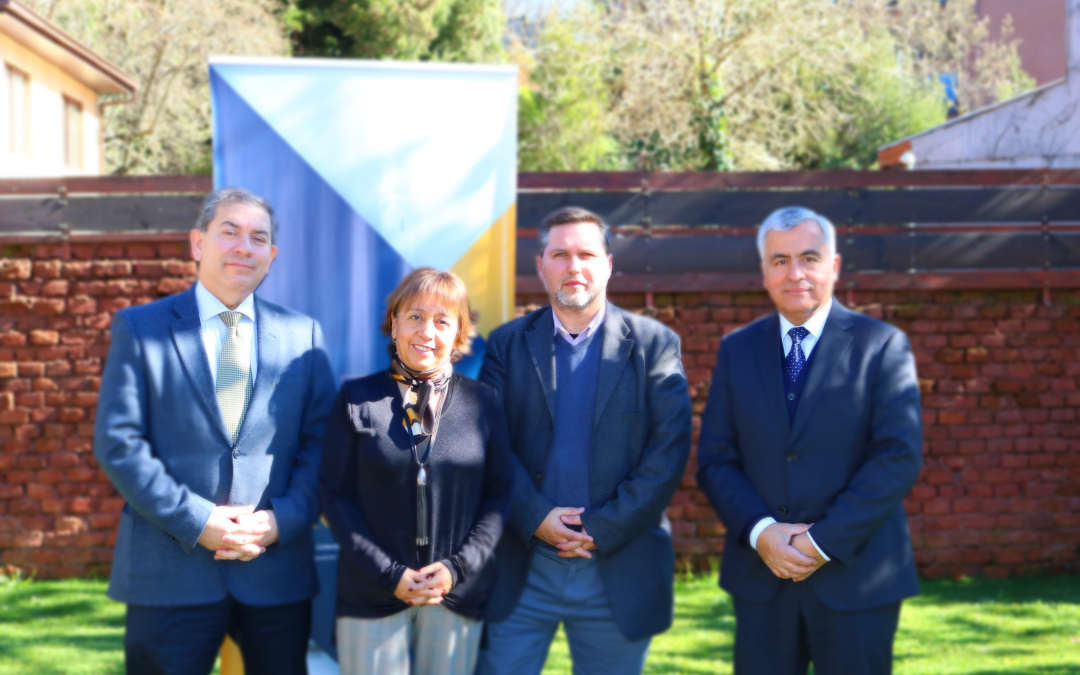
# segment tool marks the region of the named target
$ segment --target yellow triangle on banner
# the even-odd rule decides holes
[[[516,226],[516,204],[512,204],[451,268],[465,283],[473,310],[478,314],[477,333],[486,339],[490,331],[514,317]]]

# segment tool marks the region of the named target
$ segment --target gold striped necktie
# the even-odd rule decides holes
[[[218,314],[227,326],[228,330],[223,342],[218,366],[216,384],[216,394],[223,417],[232,442],[235,446],[253,391],[250,367],[250,351],[238,333],[238,326],[243,315],[239,312],[227,311]]]

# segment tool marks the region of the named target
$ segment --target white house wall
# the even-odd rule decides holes
[[[1050,85],[992,108],[961,118],[911,139],[911,150],[915,156],[917,169],[1032,168],[1080,168],[1080,84],[1075,77],[1065,81]]]
[[[101,127],[96,93],[80,82],[20,44],[0,32],[0,146],[0,178],[29,178],[74,175],[99,175],[102,171]],[[4,64],[9,64],[28,74],[30,82],[30,144],[28,156],[11,154],[7,70]],[[79,103],[82,108],[82,167],[77,169],[66,166],[64,152],[64,96]]]

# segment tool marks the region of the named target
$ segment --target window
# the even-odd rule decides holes
[[[29,78],[27,74],[9,65],[7,70],[9,89],[9,118],[10,122],[9,135],[9,148],[12,153],[22,155],[29,155]]]
[[[65,97],[64,102],[64,154],[66,167],[72,169],[82,169],[82,156],[83,140],[82,133],[83,125],[81,104]]]

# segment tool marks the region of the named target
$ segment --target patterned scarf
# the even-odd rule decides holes
[[[435,395],[444,393],[449,383],[453,368],[449,363],[423,372],[416,372],[406,366],[397,355],[392,361],[390,371],[393,379],[409,387],[404,398],[403,407],[405,411],[403,424],[415,439],[430,435],[434,429],[436,411],[432,405]]]

